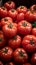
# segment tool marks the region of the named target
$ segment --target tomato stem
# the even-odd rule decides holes
[[[8,19],[6,18],[3,19],[6,21],[8,21]]]
[[[34,44],[34,41],[32,40],[30,40],[31,45]]]
[[[20,6],[20,9],[23,9],[24,7],[25,6]]]
[[[13,40],[16,40],[18,38],[15,36],[14,35]]]
[[[27,25],[28,24],[24,22],[23,24],[22,22],[22,26],[26,27]]]
[[[7,26],[10,28],[14,27],[13,26],[11,23]]]
[[[14,9],[11,9],[11,12],[14,12]]]
[[[25,54],[21,51],[19,51],[21,57],[25,56],[23,55]]]
[[[9,50],[5,48],[3,51],[5,53],[9,52],[7,51]]]

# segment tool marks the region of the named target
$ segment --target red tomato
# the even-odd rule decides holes
[[[1,19],[1,24],[2,26],[11,22],[13,22],[12,18],[10,17],[6,17]]]
[[[8,45],[12,48],[15,49],[19,47],[20,47],[21,43],[21,37],[19,35],[15,35],[17,36],[11,37],[13,38],[8,41]]]
[[[6,17],[7,15],[7,9],[4,7],[0,7],[0,17]]]
[[[18,48],[14,51],[13,55],[14,57],[14,61],[19,63],[23,63],[22,64],[27,62],[28,56],[26,52],[23,48]]]
[[[28,35],[24,37],[22,43],[23,48],[28,52],[32,53],[33,52],[36,50],[36,37],[33,35]]]
[[[19,22],[18,25],[18,32],[23,35],[26,35],[30,33],[32,28],[32,25],[28,22],[25,20],[23,20]]]
[[[15,24],[14,23],[11,23],[4,25],[2,28],[4,34],[7,38],[11,38],[11,37],[16,35],[17,33],[17,28]],[[7,35],[6,36],[6,34],[7,34]]]
[[[36,54],[35,52],[32,56],[31,61],[32,64],[35,65],[36,65]]]
[[[10,11],[9,9],[8,16],[9,16],[14,19],[16,19],[18,13],[15,9],[11,9]]]
[[[14,63],[12,62],[10,62],[5,65],[14,65]]]
[[[25,65],[32,65],[29,63],[24,63],[26,64],[22,64]]]
[[[15,3],[13,1],[9,1],[4,4],[4,5],[7,9],[8,10],[15,8]]]
[[[25,6],[19,6],[17,9],[18,13],[26,13],[27,11],[27,7]]]
[[[33,11],[28,10],[25,15],[25,19],[30,22],[34,22],[36,19],[36,13],[32,12]]]
[[[24,20],[24,13],[19,13],[16,18],[18,22],[22,20]]]
[[[36,28],[33,28],[32,30],[32,34],[36,36]]]
[[[0,48],[4,47],[4,46],[6,42],[6,40],[4,36],[2,31],[0,31]]]
[[[0,60],[0,65],[4,65],[3,64]]]
[[[36,4],[35,4],[31,6],[30,9],[32,11],[36,13]]]
[[[12,60],[11,59],[13,55],[13,50],[9,47],[5,47],[1,49],[1,53],[0,57],[1,55],[1,60],[6,61]]]

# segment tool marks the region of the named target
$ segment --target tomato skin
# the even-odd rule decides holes
[[[24,13],[24,15],[27,11],[27,7],[25,6],[19,6],[17,9],[18,13]]]
[[[22,43],[23,48],[27,51],[27,52],[32,53],[36,50],[36,37],[33,35],[28,35],[24,37]]]
[[[17,48],[13,53],[14,61],[19,63],[23,63],[22,64],[27,62],[28,56],[26,52],[23,48]]]
[[[30,9],[32,11],[36,13],[36,4],[35,4],[31,6]]]
[[[36,36],[36,28],[33,28],[32,30],[32,34]]]
[[[29,63],[24,63],[26,64],[22,64],[25,65],[32,65]]]
[[[4,5],[7,9],[8,10],[16,8],[15,7],[15,3],[13,1],[9,1],[4,4]]]
[[[18,22],[22,20],[24,20],[24,13],[19,13],[16,18]]]
[[[5,65],[14,65],[14,63],[12,62],[10,62]]]
[[[10,23],[8,24],[3,26],[2,29],[4,34],[7,38],[11,38],[11,37],[16,35],[17,33],[17,27],[14,23]],[[7,34],[7,35],[6,36],[6,34]]]
[[[8,47],[5,47],[1,49],[1,55],[0,56],[2,61],[7,61],[11,60],[12,56],[13,56],[13,52],[12,48]]]
[[[0,31],[0,48],[4,47],[6,43],[6,40],[2,31]]]
[[[32,22],[36,20],[36,13],[32,12],[33,11],[28,10],[25,15],[25,19],[30,22]]]
[[[0,65],[4,65],[3,64],[0,60]]]
[[[23,35],[26,35],[30,33],[32,28],[32,25],[28,22],[25,20],[21,20],[18,24],[18,32]]]
[[[8,45],[13,49],[15,49],[21,46],[21,37],[19,35],[15,35],[17,36],[11,37],[13,38],[8,41]]]
[[[31,63],[34,65],[36,65],[36,53],[34,53],[31,58]]]
[[[12,19],[11,17],[4,17],[6,18],[2,18],[1,21],[1,25],[4,26],[4,25],[14,21]]]
[[[16,19],[16,18],[18,14],[18,13],[15,9],[11,9],[10,11],[9,9],[8,16],[9,16],[14,19]]]
[[[4,7],[0,7],[0,17],[6,17],[7,15],[7,9]]]

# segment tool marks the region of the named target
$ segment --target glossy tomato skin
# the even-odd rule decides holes
[[[21,37],[19,35],[15,35],[17,36],[11,37],[13,38],[8,41],[8,45],[12,48],[15,49],[21,46]]]
[[[9,16],[14,19],[16,19],[16,18],[18,14],[18,13],[15,9],[11,9],[10,11],[9,9],[8,16]]]
[[[11,17],[4,17],[6,18],[2,18],[1,21],[1,25],[4,26],[4,25],[14,21],[12,19]]]
[[[24,37],[22,43],[23,48],[27,51],[27,52],[32,53],[35,51],[36,51],[36,37],[33,35],[28,35]]]
[[[32,34],[36,36],[36,28],[33,28],[32,30]]]
[[[28,10],[25,15],[25,19],[30,22],[34,22],[36,19],[36,13],[32,12],[33,11]]]
[[[16,8],[15,7],[15,3],[13,1],[9,1],[4,4],[4,5],[7,9],[8,10]]]
[[[6,40],[2,31],[0,31],[0,48],[4,47],[6,43]]]
[[[18,48],[14,51],[13,55],[14,59],[15,62],[22,63],[22,64],[27,62],[28,56],[26,52],[23,48]]]
[[[17,27],[14,23],[10,23],[5,25],[2,27],[2,29],[4,34],[7,38],[11,38],[11,37],[16,35],[17,33]],[[6,36],[6,34],[7,34],[7,35]]]
[[[24,13],[19,13],[16,18],[18,22],[22,20],[24,20]]]
[[[22,64],[25,65],[32,65],[29,63],[24,63],[26,64]]]
[[[36,13],[36,4],[35,4],[31,6],[30,9],[32,11]]]
[[[23,35],[26,35],[30,33],[32,28],[32,25],[28,22],[25,20],[21,20],[18,24],[18,32]]]
[[[34,65],[36,65],[36,53],[34,53],[31,58],[31,63]]]
[[[4,65],[14,65],[14,63],[12,62],[10,62],[6,64]]]
[[[1,55],[1,60],[6,61],[4,62],[11,60],[12,56],[13,56],[13,52],[12,48],[8,47],[5,47],[1,49],[1,53],[0,57]]]
[[[25,6],[19,6],[17,9],[18,13],[26,13],[27,11],[27,7]]]
[[[2,61],[0,61],[0,65],[3,65]]]
[[[6,17],[7,15],[7,9],[4,7],[0,7],[0,17]]]

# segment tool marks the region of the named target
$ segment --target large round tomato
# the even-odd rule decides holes
[[[31,63],[34,65],[36,65],[36,53],[34,53],[31,58]]]
[[[8,62],[8,63],[4,65],[14,65],[14,63],[12,62]]]
[[[14,49],[20,47],[21,45],[21,37],[19,35],[15,35],[17,36],[11,37],[13,38],[9,40],[8,43],[9,46]]]
[[[32,53],[33,52],[36,50],[36,37],[33,35],[28,35],[24,37],[22,43],[23,48],[28,52]]]
[[[7,15],[7,9],[4,7],[0,7],[0,17],[6,17]]]
[[[18,13],[26,13],[27,11],[27,7],[25,6],[19,6],[17,9]]]
[[[28,22],[25,20],[23,20],[19,22],[18,25],[18,32],[23,35],[24,34],[25,35],[30,33],[32,28],[32,25]]]
[[[26,52],[23,48],[17,48],[14,52],[13,54],[14,60],[17,64],[18,61],[18,63],[22,63],[22,64],[27,62],[28,58],[28,56]]]
[[[7,9],[8,10],[15,8],[15,3],[13,1],[9,1],[4,4],[4,5]]]
[[[6,42],[6,40],[2,31],[0,31],[0,48],[4,47],[4,46]]]
[[[10,23],[5,25],[2,27],[2,29],[4,34],[7,38],[11,38],[11,37],[16,35],[17,31],[17,27],[14,23]]]
[[[13,55],[13,51],[12,48],[8,47],[5,47],[1,49],[1,56],[0,54],[1,60],[6,61],[12,60],[11,59]]]

